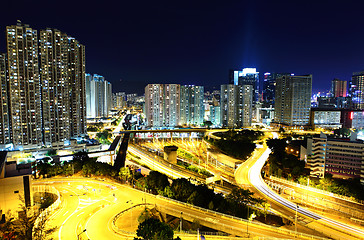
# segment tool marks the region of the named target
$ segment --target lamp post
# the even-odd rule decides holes
[[[297,203],[296,205],[295,212],[295,235],[297,235],[297,211],[299,207]]]
[[[249,220],[249,207],[247,204],[247,234],[249,238],[248,226]]]
[[[182,220],[183,222],[182,217],[183,212],[181,212],[180,223],[180,233],[182,233]]]
[[[77,235],[77,239],[79,240],[79,236],[83,233],[87,231],[86,230],[85,228],[82,232]]]
[[[132,212],[132,208],[130,207],[131,218],[130,219],[130,226],[132,229],[132,221],[133,217]],[[125,203],[130,203],[132,207],[133,202],[130,200]]]

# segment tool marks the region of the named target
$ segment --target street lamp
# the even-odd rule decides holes
[[[247,234],[249,238],[248,226],[249,220],[249,207],[247,204]]]
[[[297,211],[299,207],[297,203],[296,205],[295,212],[295,235],[297,235]]]
[[[84,229],[81,233],[77,235],[77,239],[79,239],[79,237],[82,233],[86,232],[86,229]]]
[[[132,208],[131,206],[130,208],[131,217],[130,220],[130,226],[132,229],[132,221],[133,217],[132,212]],[[132,204],[134,203],[130,200],[125,203],[130,203],[132,207]]]
[[[180,233],[182,233],[182,220],[183,222],[182,217],[183,212],[181,212],[180,223]]]

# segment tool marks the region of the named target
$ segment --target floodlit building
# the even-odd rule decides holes
[[[241,71],[237,70],[230,70],[229,75],[229,84],[237,85],[241,85],[241,86],[245,85],[249,85],[253,86],[253,104],[254,104],[259,101],[259,72],[256,71],[256,68],[243,68]]]
[[[173,127],[177,126],[180,120],[180,84],[148,84],[145,88],[145,114],[147,122],[148,127],[158,128]]]
[[[221,98],[220,103],[221,125],[227,127],[232,128],[236,128],[248,126],[251,126],[252,116],[252,101],[254,92],[252,85],[235,85],[229,84],[227,85],[221,85]]]
[[[204,105],[204,86],[185,85],[180,87],[180,125],[194,125],[199,126],[203,125],[204,121],[204,112],[205,114]]]
[[[291,126],[303,126],[309,124],[310,109],[311,105],[310,98],[311,100],[312,82],[312,75],[295,76],[293,75],[285,75],[280,77],[276,79],[275,108],[275,113],[274,117],[276,123]]]

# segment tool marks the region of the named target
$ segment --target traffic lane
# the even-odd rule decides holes
[[[209,227],[215,227],[225,226],[226,229],[220,229],[227,231],[231,234],[237,234],[238,229],[245,229],[240,231],[241,236],[245,236],[246,222],[228,218],[209,212],[205,211],[201,211],[194,207],[181,204],[173,202],[154,196],[147,195],[147,202],[154,204],[163,208],[173,209],[179,217],[181,211],[185,217],[186,215],[193,216],[197,219],[202,223],[202,222],[213,224]],[[282,238],[291,236],[292,235],[281,233],[277,233],[278,229],[273,231],[268,227],[257,225],[250,223],[249,226],[249,232],[258,236],[262,236],[271,237],[273,236]],[[134,194],[140,198],[144,195],[142,192],[136,191],[133,189],[129,189]]]
[[[264,153],[256,162],[252,168],[250,168],[249,177],[250,182],[253,184],[256,189],[260,191],[265,195],[283,206],[284,206],[299,214],[304,215],[315,220],[319,220],[319,219],[333,230],[337,230],[343,233],[341,233],[336,236],[341,235],[346,233],[346,237],[349,239],[356,239],[353,236],[361,238],[364,236],[364,232],[341,223],[327,218],[323,218],[323,217],[308,210],[303,208],[298,208],[297,210],[297,205],[283,198],[271,190],[269,188],[265,183],[260,175],[260,171],[268,157],[270,152],[269,148]],[[330,232],[325,232],[326,235],[330,235]]]

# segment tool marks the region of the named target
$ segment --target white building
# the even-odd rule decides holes
[[[86,98],[87,114],[87,118],[91,118],[108,117],[111,109],[113,105],[112,90],[112,86],[110,82],[106,81],[104,77],[96,74],[92,75],[90,74],[86,74]]]

